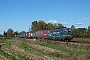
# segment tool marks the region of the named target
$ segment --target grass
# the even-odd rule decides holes
[[[51,48],[61,51],[68,54],[70,57],[76,60],[80,59],[85,60],[83,59],[89,60],[90,58],[90,49],[84,48],[78,47],[80,46],[75,46],[64,44],[57,45],[57,44],[48,43],[41,41],[43,42],[39,42],[35,41],[37,42],[34,41],[33,43],[37,44]]]
[[[18,56],[18,60],[31,60],[29,58],[24,55],[23,56],[19,53],[16,55]]]
[[[12,37],[0,37],[0,40],[4,40],[9,39],[9,40],[14,38]]]
[[[73,38],[72,42],[73,41],[77,41],[82,42],[90,42],[90,38]]]
[[[0,48],[0,55],[2,55],[6,57],[7,59],[12,60],[17,60],[11,55],[10,55],[2,50]]]
[[[3,45],[1,45],[6,47],[4,48],[9,48],[10,45],[14,43],[12,42],[16,42],[20,40],[21,42],[20,44],[19,42],[15,45],[18,47],[25,50],[25,51],[35,55],[37,55],[41,56],[42,55],[50,57],[55,57],[59,58],[59,57],[63,58],[67,60],[70,60],[67,58],[72,58],[72,60],[90,60],[90,48],[85,48],[73,45],[67,44],[56,44],[48,42],[45,42],[41,40],[42,41],[34,41],[22,39],[16,40],[9,39],[11,40],[7,39],[9,40],[6,39],[4,40],[0,40],[0,43],[6,43]],[[28,60],[31,58],[27,57],[27,55],[24,55],[22,52],[18,53],[20,52],[15,52],[18,54],[12,55],[14,56],[10,55],[1,49],[0,51],[0,55],[4,56],[8,59],[10,60],[11,58],[11,60],[14,59],[15,56],[19,57],[18,58],[18,60]],[[31,46],[27,45],[27,43],[32,44],[32,43],[35,44],[42,46],[48,47],[53,49],[58,50],[63,53],[66,53],[62,55],[64,56],[59,56],[58,53],[44,52],[44,50],[40,50]],[[8,49],[9,51],[9,52],[13,50],[9,49]],[[13,54],[12,51],[11,54]]]
[[[5,40],[0,40],[0,43],[5,43],[5,44],[2,44],[3,47],[3,50],[0,50],[0,53],[2,56],[6,57],[8,60],[31,60],[27,57],[18,51],[14,52],[10,46],[12,44],[15,42],[13,39],[10,39],[10,40],[9,39],[7,40],[6,38]],[[11,55],[7,54],[10,53]],[[16,56],[18,57],[16,58]],[[3,51],[3,50],[5,50]],[[2,48],[1,49],[2,49]],[[13,56],[12,56],[13,55]],[[18,58],[18,59],[17,59]]]
[[[42,56],[40,55],[44,55],[50,57],[57,57],[57,55],[53,55],[55,54],[49,52],[45,52],[42,50],[40,50],[36,48],[29,46],[25,44],[18,44],[18,47],[24,49],[24,50],[34,54],[37,55]]]

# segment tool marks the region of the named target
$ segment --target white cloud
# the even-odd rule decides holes
[[[52,20],[48,21],[48,23],[51,23],[54,24],[59,22],[55,20]]]
[[[76,23],[76,25],[82,25],[82,23]]]
[[[49,20],[48,23],[56,24],[61,23],[59,24],[68,25],[72,23],[64,22],[60,22],[56,20]]]
[[[61,22],[61,24],[65,25],[69,25],[69,23],[65,22]]]

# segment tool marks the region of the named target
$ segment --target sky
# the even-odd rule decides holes
[[[90,0],[0,0],[0,34],[3,34],[4,31],[6,31],[6,33],[9,28],[13,29],[13,31],[17,31],[19,32],[24,31],[28,32],[29,30],[29,26],[31,26],[32,22],[35,21],[42,20],[47,23],[60,23],[67,27],[71,27],[71,25],[73,25],[77,28],[88,28],[86,27],[90,26]]]

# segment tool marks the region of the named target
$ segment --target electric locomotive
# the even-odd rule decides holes
[[[55,40],[70,41],[71,41],[71,40],[73,37],[71,29],[64,27],[65,28],[60,28],[54,29],[49,31],[48,35],[48,39]]]

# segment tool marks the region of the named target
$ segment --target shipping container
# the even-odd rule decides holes
[[[34,37],[39,38],[47,39],[48,37],[48,30],[41,30],[43,31],[38,31],[36,32],[36,36]]]
[[[42,31],[37,31],[36,34],[36,38],[42,38]]]
[[[25,38],[26,36],[26,34],[24,33],[23,34],[22,33],[20,37],[22,38]]]
[[[31,34],[30,32],[27,32],[27,38],[30,38]]]
[[[36,33],[34,32],[32,34],[31,32],[31,37],[33,40],[36,36]]]

